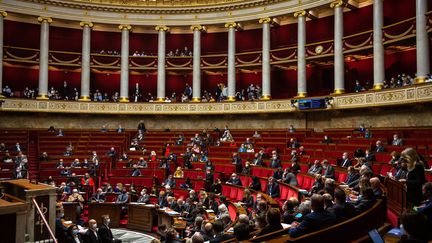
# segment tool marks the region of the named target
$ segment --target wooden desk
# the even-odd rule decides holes
[[[78,202],[63,202],[62,204],[64,211],[64,218],[65,220],[70,221],[75,224],[77,220],[77,210]]]
[[[120,216],[123,204],[111,203],[89,203],[88,206],[88,218],[91,219],[95,219],[100,226],[102,223],[101,216],[107,214],[105,215],[109,215],[110,219],[111,219],[110,226],[114,228],[119,227]]]
[[[0,186],[4,187],[4,192],[22,200],[25,202],[27,208],[26,219],[25,223],[19,227],[26,227],[26,232],[29,236],[28,241],[40,241],[50,239],[50,236],[46,226],[39,215],[36,211],[36,208],[33,204],[33,198],[41,209],[52,231],[55,232],[56,204],[56,196],[57,198],[56,188],[43,184],[34,184],[29,182],[31,181],[24,179],[20,179],[18,180],[9,180],[0,182]]]
[[[0,199],[0,227],[5,234],[2,235],[0,242],[12,242],[25,243],[25,233],[26,215],[26,211],[27,207],[24,201],[20,200],[12,199],[5,195],[4,199],[8,199],[6,200]]]
[[[129,209],[128,214],[128,223],[127,228],[132,229],[139,230],[143,230],[148,232],[152,232],[152,228],[157,222],[157,217],[156,210],[153,204],[144,204],[130,203],[128,209]]]
[[[186,222],[182,217],[181,219],[180,214],[170,214],[170,212],[174,212],[170,209],[165,208],[165,210],[158,209],[157,211],[158,217],[158,225],[165,224],[168,228],[172,227],[173,228],[178,232],[180,233],[180,236],[183,236],[186,228]]]

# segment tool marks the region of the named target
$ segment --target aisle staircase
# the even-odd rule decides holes
[[[37,132],[33,131],[29,131],[28,144],[28,149],[27,153],[29,168],[29,178],[30,180],[34,179],[38,180],[39,178],[39,169],[38,164],[39,166],[38,158],[39,160],[38,151],[38,139]]]

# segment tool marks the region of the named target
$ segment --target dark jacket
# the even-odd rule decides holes
[[[336,216],[333,214],[327,211],[323,210],[324,211],[315,211],[310,213],[306,215],[301,223],[296,227],[289,229],[289,233],[291,237],[298,237],[305,234],[316,231],[325,227],[331,225],[336,222]]]

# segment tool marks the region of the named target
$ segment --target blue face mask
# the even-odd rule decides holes
[[[78,235],[79,231],[78,229],[74,229],[73,232],[74,235]]]

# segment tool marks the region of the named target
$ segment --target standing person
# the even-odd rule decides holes
[[[100,242],[105,243],[121,243],[122,241],[118,239],[115,239],[109,226],[110,222],[110,220],[109,215],[103,215],[101,216],[103,224],[99,227],[98,233]]]
[[[99,238],[97,227],[97,223],[96,220],[92,219],[90,219],[88,223],[89,225],[89,227],[87,231],[84,235],[84,243],[100,243],[101,241]]]
[[[407,189],[406,194],[407,202],[414,206],[419,206],[422,200],[422,187],[426,180],[425,176],[424,167],[416,151],[412,148],[408,148],[401,152],[401,157],[402,161],[406,161],[408,170],[407,179],[405,180],[399,180],[406,183],[406,187]]]
[[[147,132],[146,131],[146,128],[143,120],[140,120],[139,125],[138,123],[138,128],[137,129],[143,133]]]

